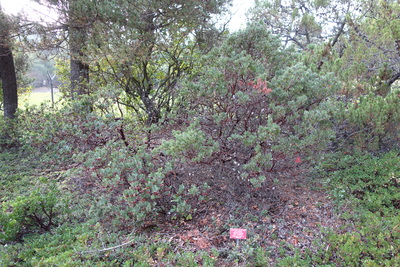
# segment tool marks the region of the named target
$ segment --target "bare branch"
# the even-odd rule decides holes
[[[392,76],[386,83],[387,86],[389,87],[395,82],[399,79],[400,79],[400,72],[398,72]]]
[[[95,250],[88,251],[76,252],[76,254],[93,253],[98,253],[107,251],[116,249],[121,247],[126,246],[134,242],[134,239],[133,239],[129,241],[119,245],[112,247],[103,249]]]

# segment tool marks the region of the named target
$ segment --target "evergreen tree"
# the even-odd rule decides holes
[[[345,82],[351,84],[369,83],[380,88],[380,94],[387,92],[391,85],[400,78],[399,55],[399,5],[398,1],[349,1],[345,0],[331,1],[310,0],[280,1],[265,0],[256,2],[256,6],[251,13],[253,20],[260,20],[262,24],[274,34],[280,37],[286,45],[294,44],[302,53],[303,60],[307,65],[316,71],[333,71]]]
[[[352,79],[356,79],[360,82],[367,81],[377,89],[376,93],[382,95],[389,93],[390,89],[400,77],[400,3],[397,1],[374,1],[373,3],[365,2],[362,9],[364,16],[353,16],[353,19],[349,21],[350,30],[348,39],[346,43],[346,49],[343,58],[344,67],[349,69],[348,74],[356,74],[347,78]]]
[[[4,116],[11,119],[15,117],[15,114],[18,107],[17,80],[15,68],[14,59],[12,51],[12,40],[11,36],[13,29],[16,25],[9,16],[3,13],[0,6],[0,77],[1,79],[4,110]]]
[[[71,87],[73,88],[78,84],[88,84],[88,68],[92,71],[92,81],[98,86],[112,85],[123,90],[127,96],[122,102],[141,115],[145,114],[147,123],[156,123],[162,116],[162,112],[170,110],[173,105],[173,96],[172,92],[180,78],[192,68],[192,58],[194,51],[199,44],[196,38],[202,36],[201,45],[204,51],[206,44],[211,42],[207,36],[213,33],[212,16],[224,11],[229,0],[188,1],[174,0],[143,0],[139,1],[125,0],[101,1],[77,0],[46,0],[46,2],[58,8],[60,15],[60,24],[65,25],[64,29],[68,31],[68,37],[71,68]]]
[[[157,123],[162,116],[162,112],[169,112],[174,104],[174,91],[178,82],[184,75],[192,70],[195,52],[199,44],[196,37],[203,36],[202,45],[209,40],[204,40],[204,36],[213,31],[213,26],[210,22],[213,14],[218,14],[223,11],[227,0],[198,1],[163,1],[151,0],[137,1],[121,0],[108,2],[102,6],[102,20],[98,20],[93,30],[95,34],[91,41],[90,54],[90,61],[97,63],[96,72],[101,73],[102,83],[107,84],[114,80],[116,86],[122,88],[128,97],[123,102],[135,110],[138,115],[145,113],[147,123]]]
[[[359,3],[356,1],[347,1],[335,0],[331,1],[309,0],[284,1],[278,0],[274,1],[270,0],[257,0],[255,8],[251,11],[252,20],[259,20],[265,25],[267,29],[281,38],[286,45],[295,44],[300,50],[307,50],[311,44],[318,44],[326,42],[330,40],[330,45],[334,46],[341,35],[345,34],[345,27],[347,24],[347,15],[357,10]]]
[[[30,30],[30,34],[39,35],[39,41],[33,44],[38,48],[43,50],[64,48],[64,45],[67,44],[67,53],[69,56],[69,81],[70,93],[72,97],[76,94],[81,95],[89,93],[88,82],[89,84],[89,66],[85,52],[89,36],[90,29],[92,24],[97,18],[94,8],[97,3],[89,0],[38,0],[36,1],[56,11],[59,15],[57,23],[51,23],[47,25],[42,25],[36,22],[34,23],[36,27]],[[28,43],[33,41],[29,40]]]

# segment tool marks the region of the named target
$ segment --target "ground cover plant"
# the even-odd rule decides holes
[[[287,266],[301,262],[306,265],[312,265],[317,263],[321,265],[346,266],[395,266],[399,264],[399,243],[400,233],[398,229],[398,223],[400,218],[399,209],[399,181],[398,177],[399,165],[399,154],[397,150],[377,157],[370,155],[334,155],[341,158],[325,162],[323,167],[327,171],[328,183],[334,202],[341,211],[341,218],[346,222],[337,232],[330,230],[326,231],[324,239],[319,241],[320,248],[315,251],[309,251],[303,254],[297,252],[295,256],[286,258],[281,261],[280,265]]]

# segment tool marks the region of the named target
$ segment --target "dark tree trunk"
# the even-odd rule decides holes
[[[79,4],[77,0],[69,0],[69,26],[68,30],[69,38],[70,60],[70,76],[71,90],[72,94],[76,93],[79,95],[88,94],[89,70],[89,65],[84,62],[84,58],[85,54],[84,51],[87,41],[88,36],[87,29],[88,26],[87,21],[84,17],[86,15]]]
[[[72,93],[76,93],[79,95],[88,94],[89,70],[89,65],[84,63],[82,60],[83,54],[82,49],[86,40],[86,32],[84,28],[80,27],[70,27],[69,32],[70,37],[69,41],[70,43],[70,75],[71,89]]]
[[[143,96],[145,97],[141,97],[141,99],[144,104],[146,110],[147,116],[148,114],[147,120],[147,124],[149,125],[158,123],[161,117],[161,114],[160,109],[156,107],[154,102],[147,96]]]
[[[4,44],[0,44],[0,76],[2,83],[3,97],[4,111],[4,115],[6,118],[13,119],[15,115],[18,106],[17,83],[13,55],[10,47]]]

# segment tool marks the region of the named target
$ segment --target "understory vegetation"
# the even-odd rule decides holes
[[[214,44],[192,44],[189,33],[177,28],[172,32],[152,31],[132,19],[125,20],[123,11],[106,28],[93,22],[93,32],[104,32],[114,43],[106,46],[101,39],[87,47],[88,58],[96,62],[90,70],[94,77],[75,92],[69,90],[69,84],[60,87],[60,101],[20,107],[14,119],[0,118],[0,266],[400,266],[400,139],[400,89],[398,81],[384,83],[389,71],[386,65],[380,68],[370,67],[382,59],[377,57],[372,63],[359,55],[351,56],[356,49],[351,43],[357,34],[349,29],[347,42],[341,39],[342,48],[333,48],[335,43],[306,44],[301,51],[293,45],[284,45],[282,39],[257,20],[242,30],[213,38]],[[124,37],[136,46],[133,52],[125,47],[115,54],[110,53]],[[240,240],[230,239],[231,228],[247,229],[247,239]],[[61,81],[68,81],[69,65],[61,61],[57,66]],[[148,40],[139,46],[135,38]],[[133,24],[128,27],[118,27],[118,23]],[[321,55],[321,51],[328,47],[333,50]],[[203,18],[193,18],[189,26]],[[134,29],[129,36],[122,30]],[[164,44],[156,46],[154,39]],[[162,25],[170,25],[167,18]]]
[[[218,135],[200,122],[171,124],[139,128],[134,120],[117,120],[108,113],[102,116],[95,107],[99,102],[91,102],[92,113],[86,111],[87,99],[82,102],[63,103],[56,108],[44,105],[23,110],[9,138],[0,156],[2,209],[0,217],[1,265],[42,266],[54,265],[61,266],[169,266],[219,266],[230,263],[242,266],[395,266],[399,264],[399,194],[400,156],[397,150],[372,154],[368,153],[319,152],[318,159],[309,160],[303,148],[300,163],[294,159],[300,154],[289,150],[274,163],[274,150],[269,156],[259,147],[272,133],[279,136],[279,127],[268,120],[263,124],[272,128],[228,136]],[[309,243],[293,229],[286,233],[280,233],[290,221],[284,215],[288,207],[294,209],[303,206],[291,192],[281,186],[289,180],[296,181],[296,187],[313,192],[326,192],[330,196],[315,205],[331,211],[332,226],[323,219],[311,227],[299,226],[299,230],[310,235]],[[229,229],[238,227],[248,229],[248,239],[238,243],[229,239]],[[274,137],[272,141],[283,151],[284,145],[279,142],[281,137]],[[221,122],[210,119],[210,125],[217,128]],[[302,221],[307,215],[302,215],[291,219]],[[306,201],[315,201],[312,195]],[[265,153],[260,158],[257,153]]]

